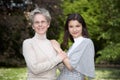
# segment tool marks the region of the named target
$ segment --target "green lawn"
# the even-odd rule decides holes
[[[120,80],[120,69],[110,68],[97,68],[96,71],[96,78],[93,80]]]
[[[27,76],[26,72],[26,68],[0,68],[0,80],[26,80],[26,74]],[[96,78],[93,80],[120,80],[120,69],[106,68],[96,68]]]
[[[26,74],[27,76],[26,72],[26,68],[0,68],[0,80],[26,80]]]

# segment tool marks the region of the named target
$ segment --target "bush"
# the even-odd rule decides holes
[[[114,44],[113,43],[109,45],[102,50],[98,52],[98,54],[102,55],[98,57],[96,61],[96,63],[108,63],[112,64],[110,63],[115,64],[120,64],[120,43]]]

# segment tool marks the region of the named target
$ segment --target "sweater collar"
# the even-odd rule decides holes
[[[46,34],[42,35],[40,35],[37,33],[35,33],[35,37],[38,39],[42,40],[46,40],[47,39]]]
[[[76,38],[74,38],[74,42],[76,43],[84,39],[83,38],[81,35],[80,37]]]

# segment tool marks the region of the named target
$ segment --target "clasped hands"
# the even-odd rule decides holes
[[[62,59],[63,60],[67,58],[67,56],[66,52],[62,50],[59,43],[55,40],[51,40],[52,45],[55,50],[56,50],[58,54]]]

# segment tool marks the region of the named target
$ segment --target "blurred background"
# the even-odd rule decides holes
[[[90,36],[90,37],[93,41],[95,46],[95,58],[96,72],[96,76],[95,80],[120,80],[120,0],[0,0],[0,80],[26,80],[26,66],[25,61],[22,55],[22,43],[24,39],[32,37],[34,34],[34,32],[31,27],[31,24],[28,17],[30,11],[34,9],[36,7],[41,7],[45,8],[49,10],[52,17],[51,27],[50,27],[48,32],[47,34],[49,39],[55,39],[59,41],[61,44],[62,40],[64,23],[68,14],[73,13],[77,13],[81,14],[84,18],[87,24],[88,29]]]

